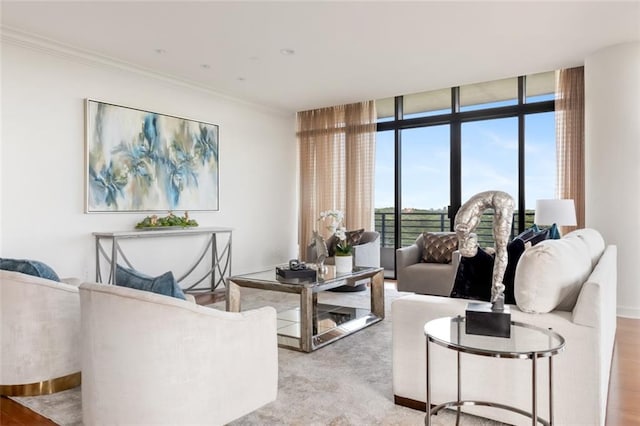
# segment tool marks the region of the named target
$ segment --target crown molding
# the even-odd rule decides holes
[[[0,26],[0,42],[38,51],[49,55],[95,67],[122,70],[194,90],[262,111],[288,116],[294,115],[289,111],[264,105],[242,99],[216,90],[197,82],[166,73],[163,73],[112,57],[53,40],[31,33],[5,26]]]

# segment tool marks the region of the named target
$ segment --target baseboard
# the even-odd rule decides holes
[[[623,306],[619,306],[621,305],[617,306],[617,316],[621,317],[637,319],[640,319],[640,308],[635,307]]]
[[[398,396],[394,394],[394,404],[417,410],[421,411],[426,412],[426,403],[408,398]]]

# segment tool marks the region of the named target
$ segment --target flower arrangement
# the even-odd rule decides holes
[[[340,242],[336,245],[335,256],[351,256],[353,247],[347,242],[346,235],[346,228],[340,224],[344,218],[343,212],[339,210],[328,210],[320,213],[318,221],[325,221],[330,220],[326,227],[335,238]]]

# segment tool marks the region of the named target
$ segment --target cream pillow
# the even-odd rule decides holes
[[[589,250],[582,238],[563,238],[558,240],[546,240],[524,251],[516,267],[514,283],[514,291],[516,303],[520,310],[531,313],[546,313],[554,310],[571,311],[576,303],[581,287],[588,277],[592,268]]]
[[[583,240],[587,246],[591,258],[592,266],[594,268],[605,249],[605,243],[603,238],[597,230],[590,228],[584,228],[575,230],[565,235],[564,238],[579,238]]]

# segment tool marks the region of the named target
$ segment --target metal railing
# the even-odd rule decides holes
[[[450,220],[444,211],[424,211],[420,212],[405,212],[401,213],[401,247],[413,244],[418,235],[423,232],[441,232],[450,230]],[[395,247],[394,229],[395,223],[395,217],[393,213],[379,212],[375,212],[375,229],[381,234],[381,247],[391,248]],[[492,226],[493,220],[493,212],[489,211],[483,215],[481,222],[474,231],[477,235],[480,246],[493,246]],[[534,222],[534,210],[528,210],[525,214],[525,227],[530,227]],[[514,212],[514,219],[512,223],[512,237],[518,233],[516,228],[518,211]]]

